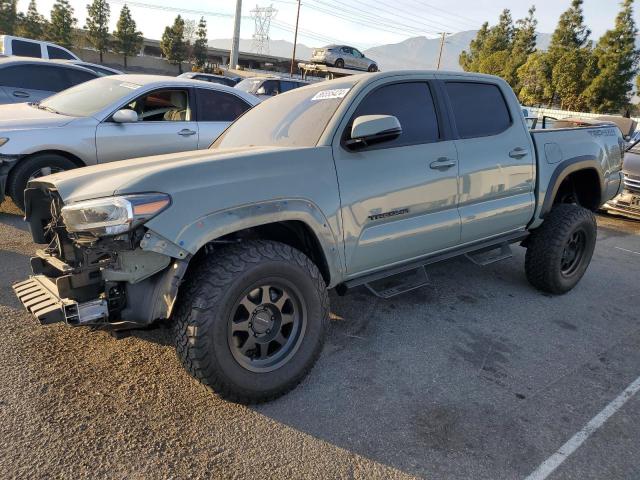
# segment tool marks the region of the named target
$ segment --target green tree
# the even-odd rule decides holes
[[[495,74],[500,74],[502,69],[496,69],[496,65],[507,56],[503,53],[510,51],[513,39],[514,28],[510,10],[506,9],[501,14],[497,24],[491,27],[485,22],[477,34],[475,39],[470,43],[469,52],[463,51],[460,56],[459,62],[465,71],[470,71]]]
[[[582,8],[583,0],[572,0],[571,6],[560,17],[558,25],[553,34],[547,54],[547,61],[549,65],[553,65],[545,94],[552,104],[558,104],[563,108],[569,108],[573,109],[584,108],[585,101],[583,95],[585,89],[590,84],[594,74],[594,64],[592,54],[592,45],[589,39],[590,31],[584,23]]]
[[[17,0],[0,0],[0,34],[14,34],[17,26],[18,21],[17,6]]]
[[[549,82],[552,72],[552,67],[548,60],[548,55],[544,52],[540,51],[536,51],[527,57],[527,60],[517,71],[518,82],[520,86],[520,90],[518,96],[522,104],[531,106],[547,104],[549,101],[548,93],[549,89]]]
[[[119,18],[113,35],[115,38],[114,46],[117,52],[123,55],[125,70],[127,67],[127,57],[136,55],[140,49],[143,43],[143,37],[141,32],[137,30],[137,26],[131,15],[129,8],[125,4],[121,10]]]
[[[88,32],[87,36],[90,43],[99,53],[101,64],[103,61],[103,53],[108,50],[110,37],[109,32],[109,27],[110,7],[106,0],[94,0],[91,4],[87,5],[87,9],[86,28]]]
[[[527,17],[517,20],[511,51],[503,70],[502,76],[512,87],[517,94],[520,92],[521,84],[518,74],[518,70],[526,63],[529,57],[536,49],[536,45],[537,37],[536,33],[537,21],[534,16],[535,14],[535,5],[529,9]]]
[[[567,50],[573,50],[587,46],[589,42],[590,31],[584,23],[584,18],[582,8],[583,0],[572,0],[570,8],[561,14],[558,24],[552,36],[548,51],[552,57],[559,57],[564,54]]]
[[[623,0],[622,8],[617,16],[614,28],[606,32],[600,39],[593,53],[597,67],[597,74],[583,95],[592,111],[601,113],[621,111],[629,102],[634,80],[638,72],[638,63],[640,59],[640,52],[635,45],[635,39],[638,33],[633,17],[633,0]]]
[[[469,52],[463,51],[460,55],[459,62],[465,71],[477,71],[477,67],[479,60],[482,56],[482,53],[484,49],[484,45],[489,32],[489,23],[485,22],[477,33],[475,38],[470,43],[469,48]]]
[[[54,4],[50,15],[51,19],[48,29],[48,39],[57,44],[70,49],[73,45],[74,28],[77,22],[76,18],[73,17],[74,10],[67,0],[56,0]]]
[[[42,40],[45,36],[45,33],[48,27],[46,19],[37,11],[36,0],[31,0],[28,6],[27,13],[22,17],[17,29],[17,35],[29,38]]]
[[[182,74],[182,63],[186,57],[186,45],[184,39],[184,21],[179,14],[171,27],[166,27],[161,39],[160,46],[163,53],[170,63],[178,65],[179,71]]]
[[[203,69],[207,62],[207,50],[208,46],[207,31],[207,24],[205,18],[201,16],[196,34],[196,39],[194,43],[193,50],[193,54],[195,61],[196,65],[199,69]]]

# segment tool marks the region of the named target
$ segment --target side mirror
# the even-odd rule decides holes
[[[385,115],[365,115],[357,117],[354,121],[351,131],[351,138],[345,142],[348,147],[354,149],[396,139],[402,134],[402,128],[399,121],[395,116]]]
[[[129,109],[121,109],[114,113],[112,117],[113,121],[117,123],[133,123],[138,121],[138,117],[137,113],[133,110]]]

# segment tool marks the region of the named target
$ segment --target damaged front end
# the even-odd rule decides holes
[[[31,259],[32,277],[13,286],[14,291],[25,307],[43,324],[47,324],[63,321],[70,325],[86,325],[115,328],[128,328],[144,326],[156,320],[169,318],[190,255],[179,247],[144,227],[145,222],[170,206],[170,199],[167,195],[154,193],[102,198],[65,205],[53,186],[31,185],[25,192],[25,213],[34,241],[45,246]]]

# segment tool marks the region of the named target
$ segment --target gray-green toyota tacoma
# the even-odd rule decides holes
[[[329,319],[328,289],[343,293],[361,284],[385,298],[424,284],[424,265],[463,254],[481,264],[507,257],[513,242],[526,247],[525,271],[532,286],[557,295],[573,289],[588,268],[596,239],[596,222],[592,212],[620,192],[623,139],[615,126],[529,131],[515,94],[502,79],[476,74],[408,71],[365,74],[304,87],[275,97],[250,110],[227,129],[208,150],[136,159],[83,168],[31,180],[25,193],[26,215],[35,242],[45,245],[31,261],[33,276],[13,287],[25,307],[43,324],[57,322],[114,329],[142,327],[163,319],[172,323],[178,354],[188,372],[227,399],[245,403],[270,400],[290,390],[309,372],[321,351]]]

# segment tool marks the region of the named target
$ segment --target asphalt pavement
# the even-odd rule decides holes
[[[0,213],[0,478],[328,478],[525,479],[575,435],[584,441],[544,479],[640,479],[640,395],[629,395],[594,432],[584,428],[640,376],[640,222],[600,214],[598,241],[593,261],[581,283],[572,292],[560,297],[544,295],[529,286],[524,275],[524,249],[516,246],[513,258],[483,268],[461,258],[428,268],[430,285],[388,300],[379,299],[362,288],[345,297],[332,296],[332,325],[324,352],[310,376],[295,390],[279,400],[252,408],[225,402],[192,380],[179,366],[167,328],[138,331],[128,338],[116,339],[106,333],[61,325],[41,327],[20,306],[9,287],[27,276],[34,247],[21,219],[6,202]]]

